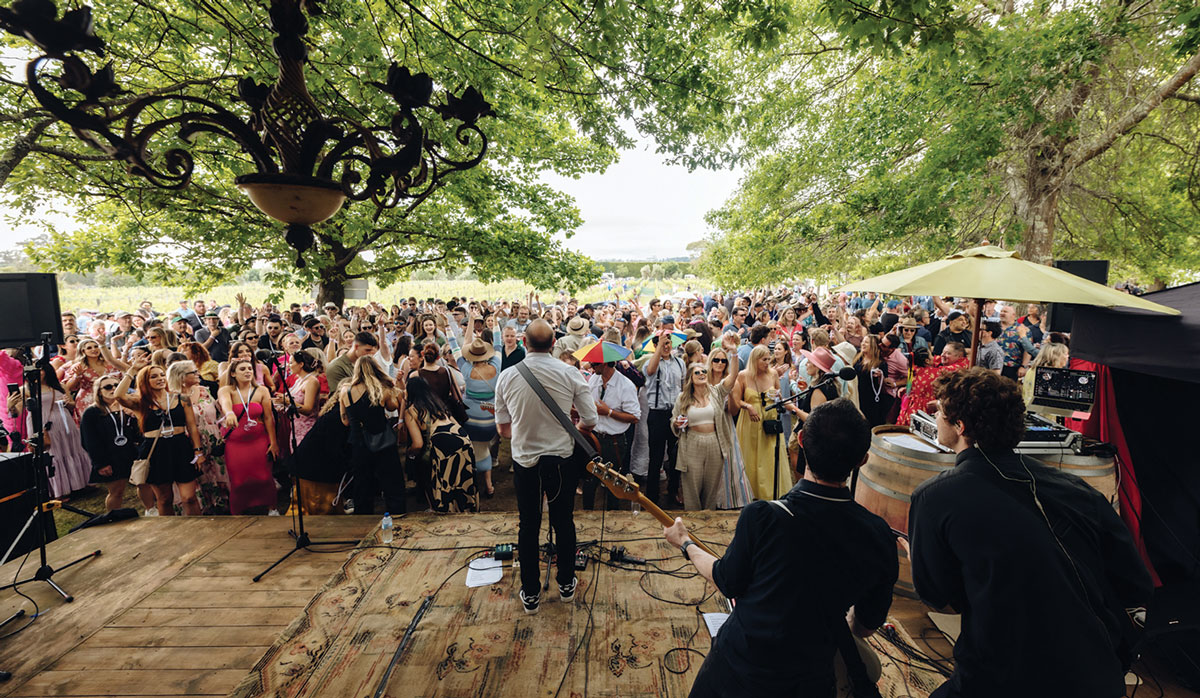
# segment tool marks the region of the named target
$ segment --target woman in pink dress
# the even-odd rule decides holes
[[[79,428],[70,412],[72,404],[49,363],[40,360],[37,364],[41,373],[41,390],[40,399],[42,423],[46,434],[47,452],[52,456],[55,473],[50,479],[51,495],[56,498],[64,497],[87,486],[91,473],[91,461],[82,444]],[[33,433],[44,429],[35,429],[26,386],[22,388],[25,397],[26,433]]]
[[[269,456],[277,458],[279,454],[270,394],[267,388],[256,383],[253,363],[242,359],[235,359],[230,362],[226,384],[220,388],[218,396],[224,415],[226,465],[230,484],[230,511],[236,516],[252,509],[276,510],[276,489]]]
[[[293,353],[290,358],[288,379],[291,384],[289,390],[298,412],[293,422],[295,430],[295,443],[299,444],[313,427],[320,409],[320,400],[319,363],[311,353],[301,350]]]
[[[5,431],[23,436],[25,432],[23,423],[18,416],[11,415],[7,408],[9,394],[7,386],[11,384],[19,386],[23,383],[23,365],[17,357],[20,351],[16,349],[2,349],[0,353],[0,421]]]

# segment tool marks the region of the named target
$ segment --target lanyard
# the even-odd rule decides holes
[[[257,425],[257,421],[252,419],[250,416],[250,411],[249,407],[250,403],[248,398],[253,396],[255,392],[255,388],[253,386],[248,396],[243,396],[239,387],[235,386],[235,389],[244,408],[244,414],[247,420],[244,428],[248,431]]]
[[[123,446],[129,441],[125,435],[125,422],[124,415],[119,411],[110,411],[109,415],[114,424],[114,429],[116,434],[113,443],[117,446]]]
[[[173,417],[170,408],[170,393],[166,393],[166,407],[163,412],[164,416],[160,423],[160,438],[169,438],[174,435],[174,430]]]

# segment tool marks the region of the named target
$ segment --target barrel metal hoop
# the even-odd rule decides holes
[[[1054,463],[1046,463],[1048,466],[1082,478],[1087,477],[1110,477],[1114,475],[1115,471],[1115,467],[1111,466],[1103,469],[1091,469],[1075,468]]]
[[[909,503],[911,502],[911,496],[891,489],[873,481],[860,471],[859,480],[867,485],[872,489],[883,495]]]
[[[953,468],[953,464],[942,466],[925,464],[918,461],[910,460],[895,452],[890,452],[877,448],[875,444],[870,445],[870,452],[890,462],[894,462],[905,466],[927,471],[940,473]]]

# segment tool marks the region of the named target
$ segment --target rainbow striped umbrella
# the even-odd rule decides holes
[[[584,347],[574,352],[573,356],[584,362],[595,363],[604,363],[615,362],[627,359],[633,353],[628,349],[615,343],[600,341]]]
[[[640,346],[640,353],[648,352],[653,350],[657,344],[657,335],[650,335]],[[687,341],[687,336],[683,333],[674,331],[670,333],[672,347],[679,347]]]

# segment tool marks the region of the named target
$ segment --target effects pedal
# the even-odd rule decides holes
[[[493,550],[493,558],[499,561],[508,560],[512,560],[514,555],[514,545],[510,543],[505,543],[501,544],[497,544]]]
[[[585,552],[581,549],[577,549],[577,551],[574,564],[577,571],[586,570],[589,560],[589,558]]]

